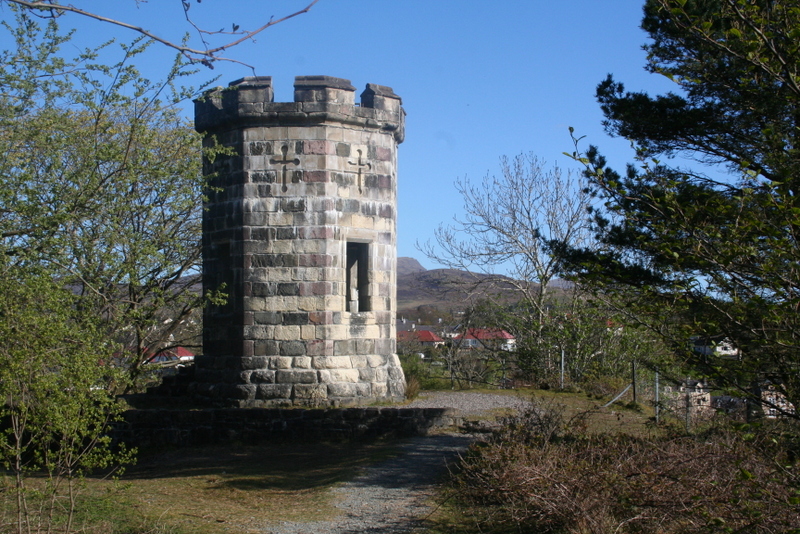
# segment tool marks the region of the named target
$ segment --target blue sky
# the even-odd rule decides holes
[[[437,268],[414,245],[432,239],[435,228],[461,213],[462,203],[452,184],[458,178],[478,179],[499,172],[499,156],[532,152],[549,164],[568,169],[577,167],[562,153],[573,149],[568,129],[571,125],[587,144],[598,144],[613,166],[620,168],[632,157],[627,141],[609,138],[602,129],[600,111],[593,94],[596,86],[610,72],[629,89],[663,92],[674,88],[667,79],[644,72],[646,34],[639,28],[642,0],[526,0],[522,1],[434,0],[321,0],[307,13],[266,30],[254,43],[247,42],[230,50],[226,56],[253,66],[256,72],[238,63],[220,62],[213,71],[203,69],[196,82],[219,75],[217,86],[253,74],[273,77],[276,101],[292,101],[294,75],[327,75],[349,79],[360,93],[368,82],[390,86],[401,96],[407,113],[406,138],[399,151],[398,255],[416,257],[426,268]],[[305,7],[311,0],[190,0],[190,12],[199,26],[215,30],[237,24],[246,30]],[[187,29],[179,0],[152,0],[138,4],[133,0],[72,0],[74,5],[142,26],[162,36],[178,41]],[[77,44],[95,44],[111,36],[128,42],[135,33],[75,16],[64,16],[61,26],[77,28]],[[165,71],[174,53],[162,47],[153,47],[141,67],[147,76],[158,77]],[[0,16],[11,17],[6,7]]]

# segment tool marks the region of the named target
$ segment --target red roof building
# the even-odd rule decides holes
[[[468,328],[465,333],[456,335],[453,339],[464,348],[497,348],[503,350],[514,350],[516,340],[514,336],[502,329],[472,328]]]
[[[180,346],[160,351],[147,359],[147,363],[152,363],[174,361],[180,361],[184,362],[193,361],[195,355],[190,351],[183,347]]]
[[[397,342],[407,342],[418,343],[424,346],[438,346],[444,344],[444,340],[432,331],[424,330],[412,330],[408,331],[403,331],[397,332]]]

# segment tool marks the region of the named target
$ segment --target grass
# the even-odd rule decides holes
[[[262,532],[265,525],[271,521],[310,521],[335,516],[341,512],[335,508],[329,489],[337,483],[352,478],[360,467],[390,456],[395,447],[388,443],[354,445],[293,443],[280,445],[241,447],[237,446],[184,449],[169,451],[149,451],[117,481],[94,478],[85,479],[78,508],[76,531],[101,534],[206,534]],[[13,502],[3,501],[4,512],[8,515]]]
[[[586,414],[584,421],[588,432],[623,433],[638,436],[649,435],[652,431],[651,419],[653,415],[653,409],[643,404],[630,405],[625,398],[607,408],[602,407],[605,401],[599,400],[582,393],[571,393],[552,390],[538,390],[528,392],[543,401],[563,405],[565,409],[564,414],[568,420]]]
[[[138,464],[129,468],[118,481],[99,478],[86,478],[78,506],[77,530],[91,534],[210,534],[260,532],[270,522],[328,519],[341,513],[335,506],[330,489],[337,484],[352,478],[361,467],[391,456],[396,449],[392,443],[380,442],[371,444],[290,443],[261,446],[239,446],[141,451]],[[582,394],[550,391],[478,389],[469,392],[529,397],[533,394],[542,401],[563,405],[568,419],[589,411],[586,423],[589,430],[642,434],[648,432],[648,410],[638,411],[622,407],[600,408],[600,402]],[[459,518],[447,516],[446,508],[436,516],[440,525],[447,525],[447,532],[458,532]],[[9,492],[3,492],[2,513],[9,517],[13,504]],[[510,415],[504,409],[479,417],[484,420]],[[38,481],[34,476],[30,482],[35,485]]]
[[[606,409],[601,406],[606,402],[583,393],[563,392],[556,390],[543,390],[525,388],[521,389],[477,389],[463,390],[464,392],[514,396],[524,399],[535,398],[543,403],[563,406],[565,418],[569,420],[581,419],[589,432],[623,433],[639,436],[650,435],[654,428],[651,420],[654,414],[653,409],[643,404],[634,405],[624,398]],[[511,415],[508,408],[494,409],[484,415],[468,418],[472,420],[490,420]]]

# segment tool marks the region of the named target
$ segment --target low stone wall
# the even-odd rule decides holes
[[[113,433],[115,439],[135,447],[151,449],[160,446],[181,447],[238,443],[248,445],[288,440],[342,441],[383,437],[403,437],[424,435],[434,429],[459,426],[462,422],[454,409],[426,408],[367,407],[363,408],[318,409],[238,409],[214,408],[194,410],[168,409],[138,409],[125,411],[123,421],[117,424]]]

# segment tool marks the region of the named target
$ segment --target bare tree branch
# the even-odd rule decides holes
[[[49,1],[13,0],[3,0],[9,3],[31,10],[49,12],[48,18],[58,17],[67,12],[74,13],[89,18],[122,27],[139,33],[159,43],[178,51],[191,61],[200,63],[211,68],[214,61],[229,61],[241,63],[233,59],[220,56],[218,54],[251,39],[268,28],[307,12],[320,0],[313,0],[303,9],[278,19],[271,18],[267,23],[254,30],[241,32],[241,36],[226,44],[209,49],[207,42],[203,39],[204,49],[195,48],[174,42],[159,36],[139,26],[107,17],[69,5],[65,5]],[[228,32],[211,32],[202,30],[189,21],[199,32],[207,34],[220,34]]]
[[[542,162],[531,153],[509,158],[501,157],[501,176],[486,175],[480,182],[472,182],[466,178],[458,180],[455,185],[463,200],[465,215],[450,225],[441,225],[435,232],[435,245],[428,243],[419,246],[421,251],[434,261],[452,268],[484,275],[479,278],[481,283],[493,282],[512,287],[544,316],[547,286],[561,274],[557,261],[548,248],[553,240],[585,245],[589,240],[587,213],[589,199],[576,178],[556,167],[547,171]],[[497,268],[504,268],[509,276],[496,276]]]

